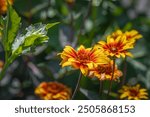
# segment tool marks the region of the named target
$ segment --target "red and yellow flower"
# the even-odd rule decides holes
[[[117,30],[108,36],[111,38],[112,38],[116,39],[118,36],[122,36],[123,34],[124,33],[120,30]]]
[[[6,13],[7,9],[7,0],[0,0],[0,14],[2,14]],[[14,0],[8,0],[8,2],[11,6],[13,4]]]
[[[96,77],[100,80],[111,80],[112,77],[113,65],[113,61],[109,59],[108,60],[108,64],[103,64],[99,65],[95,68],[90,70],[88,76],[91,77]],[[123,75],[121,71],[119,69],[118,71],[117,65],[115,65],[113,79],[112,80],[117,80]]]
[[[122,87],[123,88],[119,90],[119,93],[121,93],[120,98],[121,99],[136,100],[144,99],[148,99],[148,94],[146,89],[142,88],[141,87],[138,83],[136,86],[126,86],[126,85]]]
[[[66,46],[63,51],[64,52],[60,53],[62,60],[62,62],[60,63],[62,66],[63,67],[67,66],[71,66],[76,69],[80,69],[82,73],[82,74],[86,75],[88,74],[88,70],[93,68],[97,66],[99,64],[106,64],[107,62],[106,57],[100,49],[92,48],[87,48],[87,49],[82,45],[76,50],[78,51],[74,50],[71,46]]]
[[[143,37],[141,36],[143,35],[139,34],[139,32],[135,30],[130,30],[132,31],[127,31],[123,34],[126,36],[126,40],[130,42],[130,41],[134,43],[135,41]]]
[[[67,100],[71,98],[72,92],[71,94],[71,89],[64,85],[60,83],[56,82],[42,82],[35,90],[35,94],[41,98],[39,99],[50,100]]]
[[[133,42],[133,43],[138,39],[142,38],[142,37],[141,33],[140,35],[138,31],[134,30],[122,32],[121,30],[117,30],[110,35],[108,36],[115,39],[117,39],[117,37],[125,35],[123,36],[125,36],[127,41],[129,42]]]
[[[104,49],[104,50],[108,56],[113,57],[114,57],[120,58],[122,55],[123,59],[125,56],[129,56],[132,57],[132,54],[128,51],[133,48],[134,48],[135,41],[138,39],[142,38],[142,35],[137,32],[139,31],[133,30],[124,32],[124,33],[120,30],[118,30],[116,31],[111,34],[107,36],[107,40],[106,42],[104,41],[99,41],[98,44],[100,48]]]
[[[105,41],[99,41],[98,43],[100,48],[104,49],[104,51],[107,55],[111,57],[115,57],[120,58],[122,55],[123,59],[125,56],[132,56],[132,55],[128,50],[133,48],[135,46],[131,43],[128,43],[125,36],[119,36],[115,39],[110,37],[109,35],[107,38],[107,39],[106,43]]]

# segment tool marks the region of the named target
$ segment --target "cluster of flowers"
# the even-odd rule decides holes
[[[128,51],[133,48],[135,48],[134,47],[136,40],[141,38],[143,36],[140,34],[135,30],[134,30],[123,32],[120,30],[118,30],[113,33],[109,35],[106,37],[107,41],[106,42],[101,40],[95,45],[91,48],[85,48],[82,44],[77,50],[77,51],[70,46],[66,46],[63,51],[60,55],[62,59],[62,62],[60,63],[62,66],[63,67],[67,66],[71,66],[76,69],[80,69],[83,75],[91,77],[97,77],[99,80],[116,80],[123,75],[121,71],[118,69],[116,63],[114,68],[113,67],[113,61],[117,58],[123,57],[124,59],[127,55],[128,56],[132,57],[132,54]],[[112,72],[114,75],[112,79]],[[113,69],[114,69],[114,73],[113,73]]]
[[[85,76],[87,76],[91,78],[95,77],[99,79],[100,80],[112,80],[117,81],[123,74],[118,68],[116,64],[115,63],[115,59],[120,58],[124,58],[127,56],[131,57],[133,56],[131,52],[128,51],[133,48],[134,48],[136,40],[142,38],[142,35],[137,32],[139,31],[134,30],[123,32],[121,30],[117,30],[111,34],[106,37],[107,41],[103,41],[101,40],[95,45],[91,48],[86,48],[82,45],[76,50],[70,46],[66,46],[63,51],[63,52],[59,54],[62,59],[61,63],[62,67],[69,66],[73,67],[75,69],[80,69],[81,73]],[[36,88],[35,93],[40,96],[41,99],[70,99],[71,93],[70,94],[70,89],[65,86],[61,85],[57,83],[45,83],[45,82],[41,84]],[[141,88],[139,84],[135,86],[123,86],[119,91],[120,94],[121,92],[120,99],[148,99],[148,94],[145,89]],[[58,90],[56,91],[51,91],[53,88]],[[57,91],[62,88],[63,92],[62,94],[61,91]]]
[[[99,79],[100,80],[113,80],[115,81],[119,79],[123,74],[118,68],[115,62],[116,58],[124,58],[127,56],[131,57],[133,56],[131,52],[129,50],[133,49],[135,45],[136,40],[142,38],[142,35],[137,32],[139,31],[134,30],[123,32],[121,30],[117,30],[111,34],[106,37],[106,41],[101,40],[95,45],[91,48],[86,48],[82,45],[76,50],[70,46],[66,46],[63,51],[60,55],[62,59],[61,63],[59,64],[63,66],[61,67],[70,66],[76,69],[80,69],[81,73],[85,76],[87,76],[91,78],[95,77]],[[140,89],[140,85],[135,85],[137,86],[123,86],[121,90],[119,90],[119,93],[121,93],[120,98],[123,99],[123,98],[128,99],[147,99],[148,92],[147,94],[146,89]]]
[[[90,48],[86,48],[82,45],[76,50],[70,46],[66,46],[63,51],[60,55],[62,59],[61,63],[62,67],[69,66],[71,66],[76,69],[80,69],[81,73],[85,76],[87,76],[91,78],[95,77],[99,79],[100,80],[118,80],[123,74],[118,68],[116,64],[115,63],[115,59],[118,58],[124,58],[127,56],[131,57],[133,56],[131,52],[129,52],[129,50],[134,48],[136,40],[141,38],[143,36],[137,32],[139,31],[134,30],[123,32],[121,30],[117,30],[111,34],[106,37],[107,40],[105,41],[100,40],[97,44]],[[72,94],[71,89],[64,85],[60,83],[56,82],[42,82],[35,90],[35,94],[39,96],[41,99],[52,100],[65,100],[70,99]],[[127,99],[148,99],[148,94],[146,89],[141,88],[139,84],[135,85],[137,86],[123,86],[119,91],[120,94],[121,92],[120,98],[122,99],[126,98]],[[0,15],[5,14],[7,10],[8,3],[12,5],[14,1],[15,0],[8,0],[8,2],[5,0],[0,0]],[[66,0],[66,2],[70,5],[74,4],[74,0]],[[4,62],[0,61],[0,72],[3,67],[3,63]],[[1,31],[0,33],[0,38],[1,36]]]

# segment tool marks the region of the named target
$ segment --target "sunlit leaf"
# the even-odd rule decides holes
[[[26,28],[26,34],[24,35],[18,35],[15,40],[15,41],[12,46],[12,54],[18,55],[23,54],[30,51],[32,46],[34,49],[34,47],[41,44],[45,42],[48,42],[48,37],[45,35],[47,34],[46,25],[39,23],[39,24],[28,26],[30,27]]]
[[[17,35],[20,24],[21,19],[16,12],[10,5],[9,7],[9,12],[7,16],[5,24],[6,28],[3,30],[7,30],[5,34],[6,37],[4,38],[5,40],[4,41],[4,45],[7,51],[9,51],[11,49],[12,43],[13,43],[16,36]]]
[[[54,23],[49,23],[46,25],[46,29],[48,29],[60,23],[61,22],[56,22]]]

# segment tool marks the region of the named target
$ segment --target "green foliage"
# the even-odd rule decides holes
[[[13,44],[12,45],[12,55],[18,56],[22,54],[24,54],[31,51],[33,49],[30,49],[36,47],[36,46],[46,42],[48,42],[48,37],[46,36],[47,32],[46,29],[46,25],[40,24],[35,24],[37,25],[32,25],[27,28],[26,29],[26,34],[24,35],[19,34],[16,38]]]
[[[134,54],[134,58],[127,58],[127,65],[126,84],[141,84],[143,88],[147,88],[150,95],[150,57],[149,53],[150,47],[150,28],[149,8],[146,6],[140,11],[138,4],[139,1],[103,0],[86,0],[77,0],[71,5],[62,0],[15,0],[14,5],[15,11],[10,5],[6,15],[0,16],[0,41],[2,42],[0,46],[0,59],[4,61],[5,64],[0,74],[0,78],[5,82],[1,82],[0,99],[28,99],[32,96],[35,100],[34,89],[41,81],[55,81],[60,82],[70,87],[73,92],[77,82],[79,71],[77,70],[73,70],[68,67],[62,69],[60,65],[60,59],[56,54],[61,52],[65,45],[71,45],[76,48],[82,44],[86,47],[90,47],[109,34],[117,29],[121,29],[124,31],[134,29],[138,30],[143,36],[143,38],[137,41],[136,46],[132,52]],[[99,86],[99,81],[94,79],[83,77],[80,83],[80,88],[75,99],[106,99],[107,90],[110,82],[103,82],[104,86],[103,98],[98,94]],[[114,95],[118,94],[118,90],[120,87],[120,83],[113,83],[112,90],[110,94],[110,99],[119,99]],[[123,71],[124,65],[123,60],[117,60],[118,68]],[[61,22],[61,25],[57,26],[58,22],[57,21]],[[140,9],[142,6],[142,1],[140,4]],[[4,79],[1,78],[6,74]],[[50,37],[51,41],[47,41]],[[47,30],[52,27],[52,30]],[[54,23],[49,23],[50,22],[56,22]]]
[[[52,23],[50,23],[46,25],[41,23],[36,24],[34,25],[30,25],[30,26],[26,28],[24,32],[26,32],[27,33],[23,34],[19,32],[18,34],[18,31],[20,27],[20,23],[21,19],[16,12],[12,7],[13,6],[8,5],[8,10],[7,15],[5,18],[1,18],[0,23],[3,26],[2,41],[5,52],[5,64],[3,69],[1,73],[0,74],[0,78],[1,80],[3,76],[6,71],[7,67],[19,56],[27,53],[30,52],[35,49],[38,45],[42,45],[44,43],[48,42],[49,37],[47,35],[46,37],[48,29],[53,27],[54,26],[60,22]]]
[[[4,45],[6,46],[4,46],[6,49],[6,51],[11,51],[11,48],[17,34],[20,26],[21,18],[22,17],[19,17],[15,10],[11,7],[13,6],[9,6],[8,14],[6,19],[6,23],[9,23],[7,24],[3,24],[7,27],[3,30],[7,30],[4,32],[8,32],[9,33],[5,34],[6,36],[4,40]]]

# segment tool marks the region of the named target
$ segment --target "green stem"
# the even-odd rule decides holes
[[[6,62],[1,72],[0,73],[0,82],[4,76],[7,69],[10,64],[9,62]]]
[[[76,87],[73,94],[71,98],[73,100],[79,88],[80,82],[82,77],[82,73],[80,72],[79,76]]]
[[[121,84],[121,86],[123,86],[125,82],[126,78],[127,66],[126,58],[127,59],[125,56],[124,63],[123,74],[123,78]]]
[[[108,97],[110,92],[111,92],[112,82],[114,77],[115,65],[115,59],[114,57],[113,62],[112,73],[110,82],[109,89],[107,95]]]
[[[7,69],[11,63],[15,60],[16,57],[14,56],[10,56],[12,57],[7,58],[5,62],[4,66],[1,72],[0,73],[0,81],[1,81],[5,74]]]

